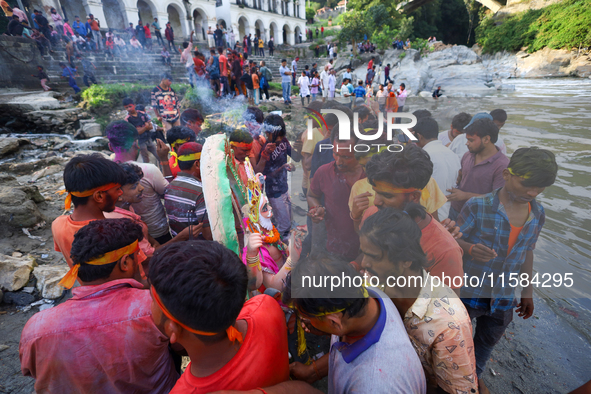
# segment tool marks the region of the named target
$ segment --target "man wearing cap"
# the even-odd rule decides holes
[[[461,160],[461,168],[458,180],[458,188],[447,189],[451,194],[446,197],[452,202],[449,214],[449,219],[456,220],[464,204],[468,199],[489,193],[504,186],[503,170],[507,168],[510,160],[499,149],[496,145],[499,130],[489,114],[481,113],[475,115],[470,123],[465,129],[468,151]],[[485,115],[475,120],[478,115]]]
[[[219,390],[253,390],[287,381],[289,377],[288,352],[285,317],[278,303],[271,296],[259,295],[245,301],[248,280],[246,267],[235,253],[218,243],[196,240],[166,246],[157,251],[151,260],[149,276],[152,296],[152,318],[156,325],[170,340],[172,344],[180,344],[187,352],[191,361],[170,393],[207,393]]]
[[[493,121],[497,126],[500,129],[504,123],[500,123],[494,119],[493,115],[497,110],[493,110],[490,114],[483,112],[478,113],[474,115],[468,124],[464,128],[458,136],[453,139],[450,144],[449,147],[453,152],[457,154],[460,159],[460,161],[468,151],[467,144],[466,146],[467,140],[465,133],[465,130],[478,119],[489,119]],[[497,140],[495,144],[503,154],[507,155],[506,146],[503,140],[499,135]],[[506,119],[506,112],[505,114],[505,121]]]
[[[35,392],[74,393],[169,393],[179,376],[168,348],[169,340],[158,330],[151,317],[151,294],[134,278],[139,277],[138,267],[147,258],[138,246],[143,237],[141,226],[129,219],[104,219],[91,222],[76,233],[71,246],[72,259],[75,264],[62,283],[67,287],[73,285],[77,277],[82,286],[73,289],[73,298],[53,308],[42,311],[32,316],[23,329],[19,349],[22,373],[35,379]]]
[[[172,75],[169,73],[163,73],[161,76],[161,83],[153,89],[151,93],[151,104],[156,114],[157,119],[161,121],[164,127],[165,133],[174,126],[180,126],[179,102],[175,92],[171,87],[172,81]]]
[[[71,215],[61,215],[52,222],[52,232],[55,250],[62,253],[68,265],[72,268],[73,264],[70,255],[74,234],[93,220],[105,219],[103,212],[113,212],[118,199],[122,194],[121,185],[126,182],[126,173],[118,164],[97,153],[92,155],[81,155],[73,157],[65,167],[63,177],[65,188],[64,192],[68,193],[65,202],[65,209],[69,211],[73,202],[74,210]]]
[[[167,187],[164,196],[164,204],[167,214],[172,235],[175,236],[187,227],[197,225],[203,223],[203,232],[198,238],[212,240],[211,232],[202,187],[200,169],[200,161],[202,145],[195,142],[187,142],[179,146],[177,153],[178,164],[180,171],[176,177]]]

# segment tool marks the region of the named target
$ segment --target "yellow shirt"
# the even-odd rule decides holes
[[[307,130],[303,133],[301,137],[303,144],[301,153],[306,153],[312,155],[314,151],[316,144],[325,138],[322,133],[318,128],[313,128],[312,131],[313,132],[312,139],[308,139],[308,134]],[[306,189],[309,188],[310,180],[309,182],[309,177],[310,171],[304,171],[302,182],[302,187]]]
[[[431,177],[425,189],[427,189],[430,195],[429,199],[425,200],[421,196],[420,204],[425,207],[426,211],[431,214],[443,206],[448,201],[446,197],[438,186],[435,180]],[[356,182],[352,187],[349,200],[349,208],[352,210],[354,198],[358,195],[367,192],[373,193],[369,198],[369,207],[374,206],[374,199],[375,193],[371,184],[369,182],[367,177]]]

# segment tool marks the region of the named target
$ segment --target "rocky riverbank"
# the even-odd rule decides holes
[[[390,77],[396,84],[405,83],[412,96],[430,96],[432,91],[441,85],[448,97],[477,97],[490,94],[498,90],[512,90],[511,82],[506,80],[513,78],[574,77],[591,77],[591,56],[588,52],[582,53],[575,51],[545,49],[531,54],[524,51],[516,53],[498,53],[494,55],[482,55],[478,45],[471,48],[461,45],[450,46],[436,43],[432,52],[422,53],[415,49],[405,50],[388,50],[381,54],[364,54],[356,58],[346,56],[337,58],[335,65],[339,76],[350,63],[353,67],[354,79],[366,79],[367,65],[372,56],[376,57],[374,64],[381,64],[381,75],[379,82],[384,82],[383,69],[387,64],[391,65]],[[374,82],[374,89],[377,89],[378,78]]]

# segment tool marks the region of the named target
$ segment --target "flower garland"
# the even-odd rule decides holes
[[[265,235],[264,233],[260,232],[263,242],[269,244],[275,244],[279,242],[280,240],[280,235],[278,231],[274,225],[273,226],[270,235]],[[247,224],[247,225],[251,231],[253,231],[258,232],[251,222],[250,219],[246,218]]]

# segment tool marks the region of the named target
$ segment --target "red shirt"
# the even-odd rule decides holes
[[[227,77],[228,75],[228,66],[227,68],[228,61],[227,57],[224,55],[220,55],[219,58],[220,77]]]
[[[149,24],[146,24],[145,26],[144,24],[145,38],[152,38],[150,29],[150,25]]]
[[[54,241],[54,249],[57,251],[62,253],[70,269],[74,265],[70,257],[70,253],[75,233],[81,228],[87,225],[92,220],[84,221],[73,221],[70,215],[62,215],[55,219],[52,224],[52,233]]]
[[[200,59],[196,57],[193,57],[195,68],[196,73],[200,76],[204,76],[205,74],[205,63]]]
[[[368,64],[367,70],[368,68],[368,70],[372,69],[373,65],[373,60],[370,60]]]
[[[265,295],[258,295],[246,301],[237,319],[247,321],[248,328],[244,341],[235,356],[222,368],[208,377],[198,378],[191,374],[191,362],[170,393],[175,394],[192,394],[207,393],[219,390],[250,390],[260,387],[266,387],[275,385],[289,379],[289,368],[287,338],[287,329],[283,311],[272,297]]]
[[[421,247],[427,256],[429,267],[425,269],[432,276],[440,278],[449,288],[456,289],[462,287],[463,283],[456,279],[455,286],[452,281],[454,277],[463,277],[464,273],[463,268],[463,251],[451,234],[444,228],[442,224],[435,220],[431,217],[430,223],[421,230],[422,234],[420,242]],[[378,210],[378,206],[372,206],[366,210],[362,217],[361,226],[369,216],[375,214]]]
[[[181,171],[179,165],[178,167],[178,163],[175,158],[171,156],[169,159],[169,167],[171,171],[173,179],[176,178],[177,174]]]
[[[35,391],[49,393],[168,393],[174,385],[178,376],[168,349],[168,338],[163,335],[154,324],[151,317],[151,297],[149,291],[143,289],[140,283],[132,279],[121,279],[94,286],[81,286],[73,289],[73,298],[53,308],[42,311],[32,316],[23,329],[19,350],[22,374],[36,378]]]
[[[324,195],[325,201],[324,205],[326,210],[324,218],[326,223],[327,237],[326,249],[349,260],[353,260],[359,255],[359,237],[355,229],[353,221],[350,216],[348,202],[352,186],[357,180],[367,177],[363,170],[358,179],[354,179],[352,184],[348,184],[343,174],[336,171],[336,166],[334,162],[330,162],[320,167],[316,172],[311,180],[310,189],[316,196]]]

